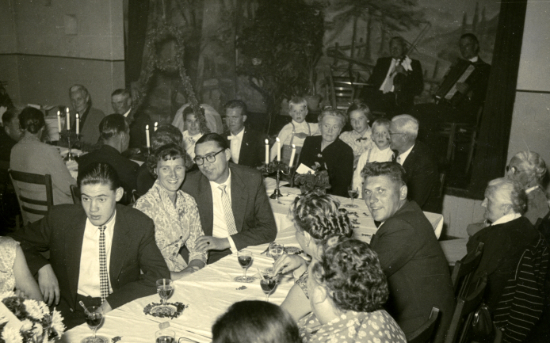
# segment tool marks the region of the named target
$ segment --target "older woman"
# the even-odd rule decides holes
[[[353,239],[347,239],[340,242],[338,238],[331,238],[327,243],[326,249],[321,260],[312,262],[308,282],[308,290],[313,313],[298,322],[305,342],[335,342],[339,343],[350,342],[406,342],[405,335],[393,318],[382,307],[389,295],[388,285],[376,253],[371,249],[367,243]],[[317,331],[312,334],[309,327],[315,327]],[[314,324],[321,323],[320,327]]]
[[[353,130],[344,132],[340,135],[340,139],[350,146],[353,150],[354,158],[354,170],[360,155],[372,147],[371,130],[369,124],[372,120],[371,112],[368,106],[363,103],[354,103],[347,109],[347,115]]]
[[[135,203],[135,207],[150,217],[155,222],[155,236],[156,242],[171,272],[171,279],[178,279],[201,268],[206,264],[207,254],[202,251],[197,251],[195,243],[198,238],[204,235],[201,226],[198,209],[194,198],[179,189],[185,178],[185,165],[187,156],[181,147],[175,144],[168,144],[157,149],[154,154],[150,156],[147,162],[153,174],[157,176],[157,180],[151,189]],[[180,255],[179,250],[186,245],[189,252],[189,263]]]
[[[503,291],[505,284],[515,269],[524,250],[538,241],[539,235],[527,218],[521,215],[525,212],[527,199],[525,193],[520,184],[515,181],[503,178],[498,178],[489,182],[485,192],[485,198],[482,205],[485,209],[485,219],[493,224],[480,230],[471,237],[467,244],[468,254],[476,249],[480,242],[484,243],[482,259],[473,279],[480,277],[486,273],[488,277],[488,289],[485,298],[490,311],[493,312]]]
[[[41,138],[45,126],[45,122],[43,113],[35,108],[27,107],[21,113],[19,117],[23,135],[20,141],[12,148],[10,160],[10,168],[17,171],[38,174],[50,174],[52,179],[54,205],[73,203],[70,190],[70,185],[76,183],[66,166],[58,151],[55,147],[41,142]],[[37,185],[27,185],[26,188],[21,190],[21,195],[34,199],[41,199],[45,200],[46,196],[44,188]],[[28,214],[30,222],[35,221],[43,216]]]
[[[352,237],[352,226],[346,213],[339,210],[339,203],[328,195],[307,194],[296,199],[289,209],[294,222],[296,238],[303,250],[314,260],[321,260],[323,244],[331,237]],[[275,262],[274,271],[284,273],[292,273],[296,281],[281,306],[287,310],[297,320],[312,310],[308,300],[307,281],[308,276],[307,271],[308,261],[296,255],[284,255]]]
[[[306,138],[300,156],[299,162],[309,167],[319,166],[327,169],[331,187],[328,193],[341,196],[348,196],[347,193],[348,188],[351,184],[353,171],[353,162],[354,160],[353,151],[351,147],[338,138],[342,129],[346,122],[346,117],[339,110],[328,109],[322,111],[319,117],[319,129],[322,136],[311,136]]]

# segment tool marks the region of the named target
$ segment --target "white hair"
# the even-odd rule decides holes
[[[419,125],[418,120],[412,116],[407,114],[401,114],[393,117],[392,122],[395,123],[401,132],[406,134],[411,140],[415,140],[418,135]]]

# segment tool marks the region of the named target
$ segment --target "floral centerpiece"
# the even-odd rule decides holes
[[[0,343],[38,343],[53,342],[61,337],[65,329],[62,317],[59,312],[55,310],[51,312],[45,302],[19,297],[12,292],[0,293],[0,300],[10,312],[12,312],[21,323],[20,325],[9,325],[6,318],[0,318]]]
[[[314,192],[318,194],[326,194],[327,189],[331,188],[329,181],[329,176],[327,170],[322,168],[318,162],[315,162],[315,165],[311,168],[314,172],[309,171],[303,174],[295,174],[294,181],[294,185],[298,186],[303,194]]]

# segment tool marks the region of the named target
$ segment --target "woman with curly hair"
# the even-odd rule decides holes
[[[308,282],[308,290],[313,313],[299,321],[304,342],[333,342],[337,343],[352,342],[390,342],[395,343],[406,342],[405,335],[396,322],[382,307],[389,295],[388,285],[377,255],[367,243],[354,239],[348,239],[330,238],[327,243],[325,252],[320,261],[312,262]],[[322,325],[313,333],[307,329],[318,321]]]
[[[294,222],[296,238],[303,250],[314,260],[320,260],[323,252],[323,245],[330,237],[352,237],[352,226],[349,218],[345,210],[340,211],[338,202],[329,195],[320,195],[311,193],[300,197],[296,198],[289,210]],[[274,264],[274,273],[292,273],[296,281],[281,306],[285,309],[297,320],[311,311],[308,298],[307,283],[308,275],[307,271],[308,261],[297,255],[282,255]]]

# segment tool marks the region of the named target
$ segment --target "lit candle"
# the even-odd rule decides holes
[[[269,164],[269,143],[268,139],[265,139],[265,163],[266,165]]]
[[[280,140],[277,136],[276,140],[277,148],[277,161],[280,162],[281,160],[281,147]]]
[[[68,132],[70,129],[70,112],[68,106],[66,109],[66,126]]]
[[[58,131],[60,134],[62,129],[61,122],[61,113],[58,109],[57,114],[58,130]]]
[[[76,113],[76,133],[78,136],[79,132],[79,115],[80,114]]]
[[[150,146],[150,140],[149,129],[149,125],[146,125],[146,147],[149,148]]]
[[[154,132],[156,132],[158,127],[158,122],[155,122],[154,125]]]
[[[289,165],[289,167],[292,167],[293,165],[294,160],[296,152],[296,148],[295,144],[292,144],[292,149]]]

